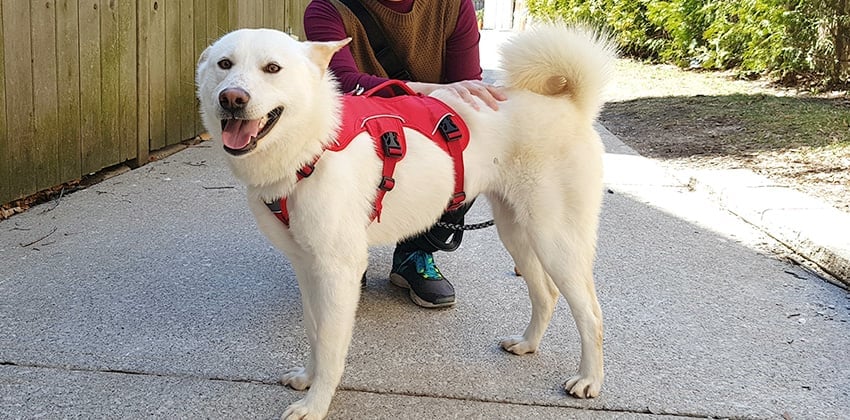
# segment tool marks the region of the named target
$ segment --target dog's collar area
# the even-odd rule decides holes
[[[269,209],[285,226],[289,227],[289,212],[286,204],[287,198],[283,197],[269,202],[264,200],[264,203]],[[311,163],[306,164],[300,169],[296,171],[296,182],[297,182],[312,175],[315,169],[315,165],[321,156],[321,153],[315,157]]]

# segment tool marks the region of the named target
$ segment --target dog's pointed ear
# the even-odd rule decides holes
[[[309,41],[305,42],[308,48],[308,55],[312,62],[313,62],[323,71],[327,68],[331,59],[335,53],[347,45],[352,39],[349,37],[339,41],[319,42],[313,42]]]
[[[208,46],[201,54],[196,65],[200,66],[205,63],[208,58],[210,47]]]

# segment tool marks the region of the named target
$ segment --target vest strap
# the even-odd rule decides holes
[[[447,211],[454,211],[461,207],[466,198],[464,190],[464,168],[463,155],[464,145],[460,141],[463,137],[463,133],[454,122],[451,115],[445,115],[438,125],[438,129],[446,142],[449,153],[454,163],[455,174],[454,193],[447,206]]]
[[[374,208],[371,218],[380,222],[380,216],[382,209],[382,201],[387,192],[392,190],[395,184],[393,176],[396,164],[406,155],[406,140],[403,129],[403,121],[399,118],[391,117],[369,119],[365,123],[366,129],[373,138],[381,140],[374,145],[376,152],[382,161],[382,177],[378,187],[375,200],[373,204]]]

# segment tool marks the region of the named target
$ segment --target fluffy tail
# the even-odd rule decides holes
[[[565,95],[571,98],[581,112],[591,119],[596,119],[603,104],[602,93],[612,74],[616,52],[616,47],[612,41],[602,34],[582,26],[570,26],[560,23],[548,23],[518,34],[501,47],[501,66],[505,72],[506,86],[522,89],[549,96]]]

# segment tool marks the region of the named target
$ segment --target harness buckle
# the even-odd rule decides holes
[[[382,150],[385,156],[396,158],[400,158],[404,155],[404,151],[398,137],[398,133],[393,131],[389,131],[381,134],[381,142]]]
[[[309,177],[313,173],[315,168],[313,164],[306,164],[305,166],[300,169],[296,171],[299,180],[305,178]]]
[[[450,142],[458,140],[462,138],[462,134],[460,130],[451,117],[451,115],[447,115],[438,123],[438,129],[446,141]]]
[[[386,176],[382,176],[382,178],[380,182],[378,187],[382,190],[385,191],[390,191],[394,188],[395,182],[394,178],[392,177]]]
[[[461,207],[466,198],[465,192],[461,191],[454,194],[452,198],[449,202],[447,209],[448,211],[452,211],[456,210]]]
[[[286,207],[285,199],[280,199],[270,202],[264,202],[272,214],[287,227],[289,226],[289,216]]]

